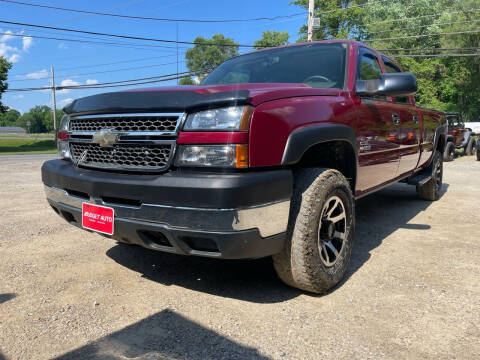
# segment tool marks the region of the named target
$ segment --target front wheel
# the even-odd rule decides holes
[[[475,140],[472,138],[471,137],[467,145],[465,152],[466,155],[473,155],[475,154],[476,146]]]
[[[336,170],[317,168],[300,169],[296,174],[288,230],[288,238],[282,253],[273,256],[275,269],[279,277],[288,285],[314,293],[323,293],[337,284],[345,274],[350,258],[353,245],[355,221],[354,199],[348,182],[344,176]]]
[[[417,194],[421,199],[435,201],[439,199],[443,182],[443,163],[441,154],[439,151],[435,151],[433,159],[433,171],[431,179],[424,184],[416,186]]]
[[[449,141],[446,145],[443,158],[445,160],[443,161],[449,162],[454,160],[455,156],[455,148],[453,143]]]

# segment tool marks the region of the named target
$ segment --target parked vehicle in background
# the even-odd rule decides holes
[[[446,116],[448,128],[447,141],[444,153],[444,161],[453,161],[455,157],[455,150],[459,149],[463,150],[463,155],[473,155],[476,151],[476,145],[475,134],[471,128],[465,126],[460,113],[448,112]]]
[[[476,147],[476,155],[477,161],[480,161],[480,142],[477,136]]]
[[[102,233],[119,241],[173,253],[220,258],[255,258],[272,256],[277,274],[286,284],[320,294],[336,285],[344,275],[352,253],[355,225],[355,200],[399,181],[414,185],[420,198],[431,201],[439,199],[441,193],[446,132],[445,113],[416,106],[413,97],[418,87],[413,74],[402,72],[397,64],[385,55],[355,41],[333,40],[292,45],[263,50],[229,59],[213,71],[200,86],[145,89],[95,95],[79,99],[66,108],[58,136],[59,159],[44,162],[42,176],[48,200],[54,211],[73,225]]]

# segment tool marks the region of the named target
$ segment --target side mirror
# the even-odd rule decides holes
[[[381,74],[379,79],[369,80],[357,80],[356,85],[356,93],[360,96],[381,96],[404,97],[412,95],[416,93],[418,88],[416,79],[414,75],[408,72],[402,72],[400,73],[387,73]]]

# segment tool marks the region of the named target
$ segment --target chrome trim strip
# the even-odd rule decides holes
[[[180,119],[182,117],[184,113],[180,112],[181,113],[130,113],[108,114],[85,115],[71,116],[71,119],[80,119],[103,118],[126,117],[150,117],[154,116],[163,117],[172,117],[176,116]]]
[[[168,206],[159,204],[143,204],[139,207],[130,206],[107,203],[98,198],[92,198],[88,200],[71,195],[65,190],[45,185],[45,192],[48,200],[54,203],[64,204],[78,209],[82,208],[82,202],[88,202],[100,205],[112,207],[115,211],[115,215],[122,218],[139,220],[165,224],[173,227],[203,231],[237,231],[257,228],[263,238],[285,232],[287,228],[290,206],[290,200],[264,204],[246,208],[230,209],[212,209]]]
[[[177,132],[150,132],[140,131],[136,132],[132,131],[122,131],[112,130],[112,133],[118,134],[120,136],[171,136],[175,136]],[[85,135],[92,136],[99,131],[69,131],[70,136],[71,135]]]

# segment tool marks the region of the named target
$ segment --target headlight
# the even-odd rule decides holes
[[[186,166],[198,166],[223,167],[246,168],[248,165],[248,145],[181,145],[178,148],[175,165],[179,167]]]
[[[68,135],[69,125],[70,119],[68,115],[64,115],[61,120],[60,122],[59,129],[57,135],[57,145],[58,153],[61,158],[67,158],[67,159],[71,158],[71,157],[69,145],[68,139],[69,141],[69,133]]]
[[[249,106],[234,106],[230,107],[202,111],[195,113],[189,114],[184,125],[183,130],[188,131],[229,131],[248,130],[249,123],[253,110],[253,108]]]

